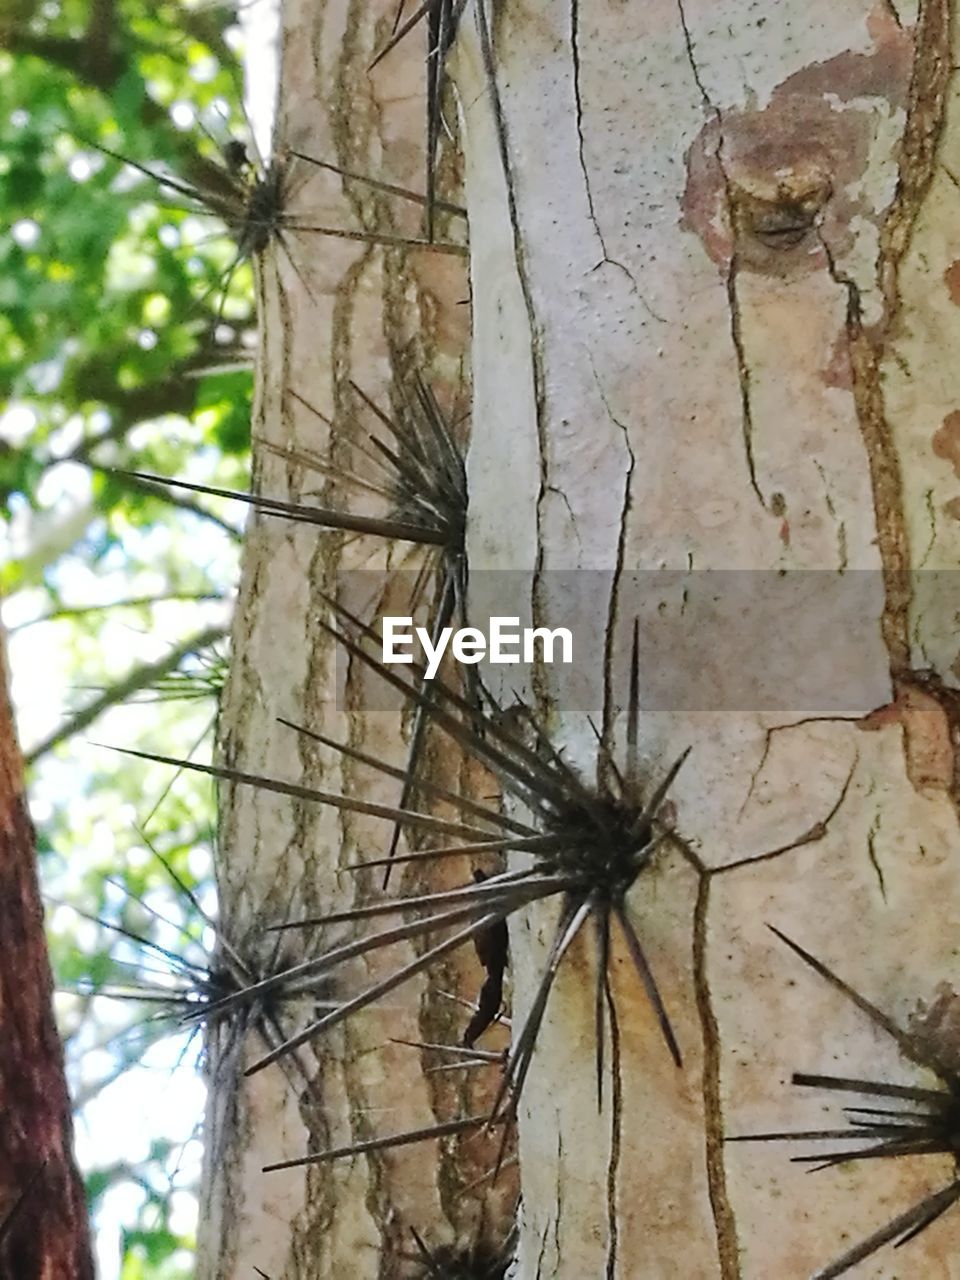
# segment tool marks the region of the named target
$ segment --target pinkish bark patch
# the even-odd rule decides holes
[[[853,378],[850,358],[849,339],[846,329],[842,329],[838,333],[831,347],[829,360],[821,372],[823,383],[829,387],[849,392],[853,385]]]
[[[872,14],[867,25],[876,45],[869,54],[847,52],[805,68],[782,81],[763,111],[723,111],[706,124],[689,149],[681,226],[698,234],[712,260],[727,271],[735,251],[738,266],[782,278],[826,266],[825,245],[836,260],[853,247],[855,218],[879,225],[887,209],[871,204],[870,185],[862,181],[867,171],[871,147],[883,121],[906,104],[914,51],[911,35],[898,26],[882,4]]]

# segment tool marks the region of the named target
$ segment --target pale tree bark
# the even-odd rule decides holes
[[[421,981],[303,1051],[286,1073],[276,1066],[244,1082],[239,1069],[265,1052],[263,1040],[250,1035],[239,1063],[232,1049],[213,1054],[206,1169],[201,1218],[200,1275],[247,1277],[254,1264],[271,1277],[371,1276],[409,1273],[414,1228],[434,1247],[501,1234],[503,1214],[512,1215],[516,1182],[508,1170],[492,1193],[474,1196],[468,1186],[489,1172],[499,1140],[492,1135],[412,1148],[315,1170],[263,1174],[260,1167],[320,1149],[483,1111],[490,1080],[462,1086],[451,1076],[424,1077],[418,1051],[389,1043],[391,1037],[430,1042],[457,1040],[458,1009],[439,995],[428,999]],[[304,232],[288,234],[261,272],[262,341],[255,437],[332,460],[349,473],[371,466],[355,446],[375,424],[350,385],[351,380],[389,412],[397,381],[416,369],[428,380],[453,420],[468,410],[468,285],[462,255],[352,244]],[[399,785],[306,740],[276,722],[281,715],[403,767],[407,751],[400,715],[384,710],[364,716],[353,672],[338,698],[335,646],[323,629],[338,568],[404,569],[393,612],[403,613],[420,552],[256,518],[249,525],[233,643],[236,654],[223,708],[221,759],[235,767],[396,805]],[[276,157],[294,149],[349,170],[423,191],[424,106],[423,39],[405,40],[373,74],[367,68],[390,34],[395,9],[388,0],[360,4],[286,5]],[[262,968],[293,962],[330,943],[330,936],[288,935],[278,960],[270,961],[275,939],[262,928],[290,916],[320,913],[376,894],[381,873],[358,879],[339,868],[384,853],[390,824],[238,787],[224,792],[219,873],[223,935]],[[421,208],[292,159],[287,211],[312,224],[420,236]],[[319,490],[325,505],[364,510],[364,494],[260,448],[253,487],[270,496],[299,498]],[[483,976],[471,954],[443,969],[442,991],[474,997]],[[277,1014],[286,1032],[310,1021],[310,1002]],[[459,765],[448,752],[435,769],[457,790]],[[350,974],[354,986],[377,976],[377,960]],[[463,224],[443,222],[436,238],[463,237]],[[374,616],[386,607],[375,592],[364,607]],[[449,867],[442,874],[458,881],[464,869]],[[333,427],[295,398],[306,399]]]
[[[727,1142],[748,1133],[840,1127],[844,1100],[789,1085],[794,1071],[930,1086],[934,1078],[766,927],[782,930],[945,1060],[957,1055],[951,1036],[960,878],[957,824],[958,640],[952,585],[957,556],[960,138],[952,68],[958,61],[953,4],[712,0],[466,5],[453,58],[470,233],[472,394],[468,536],[472,591],[488,591],[488,569],[528,573],[521,613],[556,627],[568,602],[553,571],[583,571],[594,606],[592,658],[574,669],[541,666],[527,692],[568,758],[592,777],[598,724],[623,751],[633,618],[651,695],[639,721],[640,759],[651,786],[686,746],[692,749],[671,793],[673,833],[632,887],[629,905],[684,1053],[677,1070],[617,938],[610,967],[616,1017],[600,1114],[594,1084],[593,950],[578,939],[555,985],[519,1116],[520,1236],[515,1277],[805,1277],[955,1176],[947,1156],[862,1161],[808,1176],[793,1145]],[[481,1200],[462,1197],[467,1144],[262,1176],[261,1163],[449,1115],[412,1060],[383,1045],[389,1036],[428,1027],[438,1005],[420,990],[311,1048],[300,1099],[277,1070],[217,1090],[207,1186],[205,1275],[234,1276],[254,1262],[272,1277],[401,1274],[408,1224],[437,1241],[477,1229]],[[347,378],[382,395],[398,350],[412,337],[446,397],[466,366],[462,284],[448,259],[302,241],[311,299],[283,264],[265,274],[259,431],[273,440],[337,449],[349,430]],[[353,767],[306,749],[273,721],[281,713],[403,759],[401,727],[354,704],[344,720],[333,705],[333,648],[317,624],[339,555],[308,533],[256,525],[249,536],[223,748],[230,765],[379,795]],[[408,40],[372,78],[365,69],[393,14],[371,4],[288,7],[279,141],[415,186],[422,130],[419,52]],[[239,790],[227,797],[220,850],[225,927],[234,941],[296,906],[325,906],[349,891],[334,871],[358,847],[383,847],[382,828]],[[858,1275],[957,1277],[958,1208],[898,1250],[879,1249]],[[531,910],[510,930],[515,1023],[530,1006],[556,912]],[[796,585],[790,626],[750,649],[751,629],[774,622],[782,571]],[[332,441],[282,397],[293,386],[336,422]],[[302,477],[262,457],[257,482],[280,496]],[[333,216],[372,216],[317,182]],[[508,1193],[482,1211],[503,1235]],[[725,595],[757,609],[745,631]],[[371,549],[353,543],[342,554],[355,566]]]
[[[53,982],[43,930],[43,912],[37,875],[35,839],[26,800],[22,761],[9,697],[5,637],[0,633],[0,984],[0,1045],[0,1276],[30,1280],[92,1280],[94,1272],[83,1184],[73,1156],[73,1127],[61,1045],[53,1014]]]

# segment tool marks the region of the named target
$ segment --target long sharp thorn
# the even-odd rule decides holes
[[[544,835],[511,839],[507,838],[469,844],[422,850],[410,853],[346,864],[341,870],[354,872],[372,868],[460,856],[471,856],[488,852],[521,851],[546,852],[557,846],[556,838]]]
[[[815,1273],[811,1280],[834,1280],[876,1252],[885,1245],[899,1238],[905,1240],[931,1223],[960,1198],[960,1181],[956,1181],[941,1190],[925,1198],[856,1245],[831,1264]]]
[[[424,238],[408,237],[393,234],[362,231],[284,220],[283,227],[286,231],[313,233],[335,238],[388,247],[400,247],[410,249],[421,249],[441,254],[465,257],[469,252],[468,246],[446,241],[431,241]]]
[[[925,1060],[914,1040],[900,1029],[896,1023],[831,970],[827,966],[773,925],[767,924],[768,928],[786,945],[817,973],[842,993],[875,1024],[888,1033],[909,1060],[931,1069],[942,1079],[941,1073],[932,1062]]]
[[[447,801],[478,818],[525,836],[536,835],[535,828],[515,820],[486,805],[429,781],[424,781],[420,788],[435,798]],[[289,728],[339,752],[345,756],[376,769],[387,776],[403,780],[407,778],[409,771],[391,765],[365,752],[283,717],[277,717],[278,722]],[[402,793],[398,806],[401,811],[405,808],[409,795]]]
[[[689,746],[681,754],[669,769],[666,775],[654,792],[635,824],[635,829],[639,832],[649,830],[680,769],[693,749]]]
[[[470,903],[481,904],[487,901],[508,897],[513,898],[546,896],[569,887],[570,881],[565,877],[531,877],[521,882],[518,876],[526,876],[525,871],[491,879],[480,885],[473,884],[457,889],[431,894],[382,901],[319,916],[268,926],[268,932],[336,924],[403,911]]]
[[[202,921],[215,933],[218,944],[231,959],[240,967],[245,967],[241,958],[224,936],[217,920],[205,910],[196,893],[176,871],[171,863],[156,847],[144,830],[136,825],[135,830],[152,855],[159,863],[176,887],[187,899]]]
[[[166,175],[162,171],[153,169],[103,145],[80,137],[80,141],[115,160],[134,169],[158,184],[176,192],[188,199],[193,200],[204,207],[220,202],[211,200],[197,189],[184,182]],[[230,216],[225,201],[216,211],[218,216]]]
[[[906,1156],[945,1153],[945,1143],[941,1141],[936,1142],[932,1140],[908,1142],[890,1139],[877,1142],[871,1146],[823,1155],[802,1155],[791,1157],[791,1163],[812,1165],[811,1172],[846,1164],[861,1160],[898,1158]],[[852,1137],[861,1137],[866,1136],[855,1132]]]
[[[919,1213],[915,1222],[894,1244],[894,1248],[900,1248],[917,1236],[945,1212],[960,1196],[959,1188],[952,1197],[945,1196],[943,1199],[932,1202],[928,1200],[923,1211]],[[955,1184],[948,1189],[953,1191]]]
[[[494,1116],[498,1116],[507,1086],[510,1090],[510,1102],[504,1114],[508,1120],[515,1120],[526,1078],[532,1064],[538,1037],[552,987],[564,955],[575,939],[591,909],[590,899],[564,913],[557,929],[546,969],[515,1047],[507,1059],[500,1088],[491,1111]],[[502,1137],[494,1170],[494,1182],[499,1177],[506,1151],[510,1131],[509,1124]]]
[[[356,515],[331,509],[283,501],[252,494],[165,477],[151,473],[112,468],[112,474],[142,481],[164,488],[177,488],[240,502],[253,507],[264,514],[286,519],[296,523],[305,523],[331,529],[370,534],[419,544],[444,545],[445,538],[441,531],[423,525],[397,520]]]
[[[196,978],[203,979],[206,975],[206,970],[186,960],[175,952],[148,938],[131,931],[120,924],[95,915],[62,900],[46,894],[48,902],[56,906],[67,906],[81,918],[125,938],[141,947],[164,957],[171,965],[185,973],[192,973]],[[162,973],[162,969],[153,972]]]
[[[384,1150],[480,1129],[492,1121],[484,1114],[409,1131],[403,1133],[366,1141],[286,1161],[264,1166],[262,1171],[266,1173],[285,1169],[329,1162],[337,1159]]]
[[[423,18],[430,11],[443,0],[425,0],[409,19],[393,33],[390,39],[386,44],[376,55],[373,61],[369,64],[368,71],[372,71]]]
[[[894,1098],[925,1103],[943,1108],[949,1107],[954,1100],[951,1094],[942,1090],[934,1090],[912,1086],[826,1075],[803,1073],[793,1073],[792,1083],[798,1086],[828,1089],[835,1091]]]
[[[869,1124],[878,1123],[871,1117],[877,1117],[884,1120],[895,1121],[905,1124],[930,1125],[943,1120],[943,1116],[931,1111],[915,1111],[887,1108],[858,1106],[844,1108],[844,1113],[854,1124]],[[859,1119],[855,1117],[867,1117],[867,1119]]]
[[[657,1019],[662,1034],[676,1066],[682,1068],[682,1057],[671,1024],[654,978],[647,961],[638,937],[622,903],[616,903],[614,910],[624,935],[632,959]]]
[[[520,702],[518,693],[514,689],[514,695],[517,700],[515,705],[519,715],[528,723],[533,730],[541,747],[547,752],[557,770],[564,778],[572,791],[575,791],[581,800],[587,807],[599,811],[601,807],[594,793],[585,785],[552,742],[530,710]]]
[[[588,723],[596,739],[599,752],[614,778],[621,799],[626,799],[630,797],[624,776],[619,767],[615,758],[592,717],[588,716]]]
[[[396,821],[446,834],[482,838],[490,835],[489,831],[414,811],[402,811],[393,807],[365,801],[237,770],[224,766],[204,765],[159,754],[93,743],[118,753],[207,775],[224,781],[242,785],[248,785],[268,791],[327,805],[331,807]]]
[[[429,697],[397,675],[341,630],[321,619],[319,625],[340,642],[350,654],[378,673],[388,684],[397,689],[416,705],[429,705],[428,713],[450,738],[468,749],[500,775],[503,785],[518,795],[535,810],[538,806],[538,799],[531,787],[539,787],[548,791],[553,803],[563,803],[565,793],[548,771],[543,775],[527,774],[526,765],[511,759],[488,742],[441,705],[437,694],[460,710],[462,700],[447,687],[435,681]],[[422,678],[422,669],[414,665],[413,669],[418,678]],[[493,732],[493,721],[484,726]],[[529,785],[518,781],[527,778]]]
[[[481,931],[505,917],[508,911],[498,907],[496,909],[413,960],[313,1024],[304,1029],[249,1067],[244,1074],[251,1076],[307,1041],[322,1034],[333,1026],[387,994],[432,965],[439,959],[462,946]]]
[[[207,1012],[221,1014],[237,1006],[279,991],[288,994],[298,994],[309,989],[316,980],[350,959],[397,942],[420,936],[476,917],[478,906],[472,904],[440,915],[406,922],[344,944],[282,972],[271,975],[237,993],[225,997],[211,1005]]]
[[[853,1129],[826,1129],[818,1130],[774,1131],[725,1136],[724,1142],[731,1143],[798,1141],[818,1141],[856,1139],[862,1136]]]
[[[451,738],[465,745],[500,775],[503,783],[533,807],[538,808],[537,788],[555,804],[565,804],[567,793],[550,768],[539,757],[492,719],[485,719],[483,738],[439,704],[440,700],[468,717],[475,717],[475,708],[441,681],[432,683],[430,714]],[[350,654],[374,670],[388,683],[416,704],[425,701],[418,688],[404,680],[373,656],[341,629],[321,620],[320,625],[343,644]],[[321,593],[321,597],[337,616],[344,618],[363,635],[380,643],[377,634],[332,598]],[[486,738],[496,738],[519,758],[514,759],[489,743]],[[425,669],[415,662],[410,669],[419,680],[425,679]]]
[[[332,163],[315,158],[299,151],[293,150],[290,154],[314,166],[334,173],[348,180],[359,182],[386,193],[392,194],[422,206],[426,206],[427,202],[426,196],[403,186],[378,179],[355,171],[351,171]],[[455,216],[466,217],[467,212],[464,207],[448,201],[437,201],[437,207]]]
[[[392,1037],[390,1043],[422,1050],[427,1050],[449,1054],[454,1057],[467,1060],[481,1060],[485,1062],[499,1062],[504,1058],[502,1053],[454,1044],[450,1044],[415,1041]]]

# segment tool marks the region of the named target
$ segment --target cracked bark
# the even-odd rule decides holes
[[[513,567],[540,566],[527,603],[538,625],[562,625],[546,582],[551,567],[604,574],[604,641],[591,713],[622,739],[624,669],[640,569],[820,570],[875,582],[854,624],[856,655],[843,656],[826,619],[815,640],[850,677],[842,705],[753,710],[723,703],[739,658],[719,634],[711,667],[722,715],[654,705],[642,719],[642,762],[652,771],[692,741],[693,753],[676,786],[677,829],[702,871],[674,852],[632,891],[632,906],[651,931],[652,963],[681,1032],[684,1072],[664,1071],[661,1045],[638,1004],[622,1014],[623,1096],[615,1268],[599,1190],[610,1169],[609,1135],[592,1126],[587,953],[557,983],[520,1127],[524,1232],[515,1276],[670,1275],[745,1277],[806,1276],[909,1197],[924,1175],[915,1166],[802,1177],[782,1151],[724,1147],[725,1134],[806,1124],[815,1105],[783,1087],[791,1071],[834,1063],[858,1075],[882,1055],[869,1028],[795,971],[766,933],[767,920],[823,949],[901,1016],[954,974],[949,922],[960,903],[954,777],[953,701],[896,693],[921,652],[941,651],[940,674],[956,656],[943,609],[919,611],[910,568],[951,564],[953,528],[928,512],[954,496],[919,429],[926,389],[951,380],[945,346],[921,317],[948,311],[924,255],[949,268],[944,215],[930,210],[951,184],[936,168],[950,151],[945,5],[923,4],[919,24],[881,5],[786,4],[761,24],[749,0],[590,10],[569,3],[497,5],[496,66],[501,153],[493,146],[480,41],[466,29],[458,52],[472,246],[497,284],[498,348],[483,325],[484,292],[475,288],[474,402],[487,404],[483,457],[525,446],[508,474],[480,464],[471,473],[471,550],[511,544]],[[570,708],[558,669],[538,671],[533,687],[568,758],[591,770],[596,744],[583,714]],[[512,931],[516,1002],[522,1012],[549,926],[541,919]],[[917,1273],[948,1277],[957,1226],[946,1221],[910,1245]],[[495,409],[532,382],[541,388],[539,419],[500,425]],[[505,375],[498,351],[522,348],[537,333],[536,364]],[[520,261],[527,307],[503,306]],[[596,242],[625,272],[596,271]],[[614,966],[615,996],[629,1002],[629,979]],[[901,1264],[881,1255],[871,1263],[886,1278]],[[911,277],[914,327],[902,297],[903,276]],[[908,527],[919,521],[924,533],[914,553]],[[947,414],[957,390],[936,392]],[[910,1075],[894,1054],[883,1066]],[[559,1184],[563,1210],[551,1235]],[[626,285],[635,280],[651,310]]]
[[[917,1075],[836,993],[807,974],[764,926],[771,922],[832,965],[901,1023],[957,976],[951,925],[960,910],[957,605],[910,569],[953,570],[960,552],[960,506],[950,424],[960,398],[957,219],[960,215],[960,105],[949,69],[960,61],[946,0],[897,7],[861,0],[781,0],[774,19],[753,0],[674,0],[631,6],[504,2],[466,8],[451,69],[458,89],[471,247],[473,430],[469,457],[471,570],[520,569],[529,576],[522,623],[561,626],[549,571],[585,570],[599,586],[590,707],[573,707],[560,668],[538,669],[532,690],[569,760],[591,773],[597,748],[585,710],[623,746],[624,690],[634,613],[643,612],[645,646],[691,619],[711,570],[753,573],[758,599],[784,569],[869,584],[844,629],[813,609],[805,650],[847,681],[836,704],[738,702],[735,620],[719,614],[702,666],[717,707],[651,704],[640,721],[640,764],[652,778],[689,743],[694,749],[672,792],[678,834],[631,890],[630,907],[683,1048],[684,1068],[675,1070],[617,946],[611,967],[619,1036],[607,1068],[605,1123],[598,1124],[593,1093],[592,958],[578,940],[559,974],[526,1090],[518,1140],[524,1206],[515,1280],[689,1276],[742,1280],[808,1276],[948,1172],[937,1160],[805,1175],[779,1146],[724,1145],[730,1134],[819,1125],[821,1104],[785,1087],[795,1069],[911,1080]],[[455,1198],[467,1149],[365,1158],[337,1168],[259,1178],[259,1163],[378,1132],[385,1105],[393,1129],[423,1124],[442,1102],[406,1058],[378,1052],[386,1033],[413,1035],[437,1015],[428,997],[352,1025],[308,1059],[316,1096],[296,1098],[265,1074],[213,1107],[228,1153],[207,1175],[207,1276],[239,1276],[250,1262],[278,1277],[399,1274],[404,1223],[431,1221],[461,1235],[477,1223]],[[304,254],[316,308],[277,263],[264,274],[259,421],[268,437],[350,456],[347,378],[382,396],[393,356],[415,336],[441,383],[460,375],[466,338],[457,265],[338,244]],[[362,564],[365,551],[255,524],[249,537],[222,751],[228,762],[385,798],[356,768],[277,732],[278,712],[370,745],[361,687],[348,678],[344,711],[328,696],[333,656],[315,621],[337,563]],[[422,147],[421,52],[412,40],[368,80],[364,62],[390,29],[391,3],[289,5],[280,139],[414,187]],[[240,792],[226,797],[222,878],[225,916],[234,939],[297,904],[315,910],[346,892],[335,868],[378,837],[368,820],[305,811]],[[870,1276],[955,1277],[960,1224],[953,1213],[894,1255],[872,1259]],[[547,907],[511,927],[514,1005],[522,1017],[550,936]],[[320,177],[310,194],[330,217],[408,218],[370,194],[344,200]],[[304,478],[265,455],[257,480],[280,497]],[[292,386],[333,419],[329,439],[285,398]],[[399,726],[378,723],[376,749],[403,758]],[[683,581],[644,612],[664,568]],[[432,763],[448,780],[460,767],[446,758]]]

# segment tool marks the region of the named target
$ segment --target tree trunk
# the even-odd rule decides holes
[[[92,1280],[93,1270],[83,1185],[73,1159],[70,1102],[64,1077],[62,1048],[53,1017],[51,975],[43,929],[43,915],[36,870],[34,835],[26,803],[21,758],[10,705],[3,637],[0,633],[0,958],[0,1245],[0,1277],[21,1280]]]
[[[957,1066],[954,926],[960,907],[956,756],[960,710],[953,573],[958,551],[959,132],[951,71],[959,56],[949,0],[756,4],[744,0],[582,5],[503,3],[465,8],[453,56],[470,232],[472,423],[468,460],[471,599],[496,597],[496,572],[524,571],[506,609],[548,626],[578,624],[574,667],[540,665],[523,691],[584,779],[597,772],[595,724],[620,757],[626,746],[633,623],[638,619],[642,695],[638,756],[649,790],[687,746],[693,748],[671,791],[671,833],[631,889],[628,903],[684,1055],[675,1068],[619,938],[614,939],[603,1110],[596,1113],[593,947],[577,940],[554,988],[518,1119],[522,1214],[515,1277],[804,1277],[954,1178],[948,1154],[853,1162],[808,1177],[792,1143],[729,1143],[745,1134],[842,1128],[847,1097],[789,1086],[794,1071],[929,1087]],[[510,1196],[500,1181],[494,1206],[459,1194],[482,1139],[260,1176],[260,1164],[449,1116],[449,1102],[387,1038],[438,1039],[437,1001],[420,989],[316,1044],[296,1092],[276,1069],[214,1094],[204,1275],[239,1276],[253,1261],[272,1277],[402,1274],[411,1225],[433,1243],[489,1228],[502,1239]],[[350,377],[381,400],[410,343],[449,406],[466,365],[465,296],[454,259],[300,238],[300,273],[277,261],[264,272],[259,434],[312,449],[348,449]],[[318,623],[337,566],[362,564],[372,550],[256,522],[248,541],[222,750],[228,764],[369,796],[396,794],[275,726],[278,713],[403,762],[403,725],[357,705],[348,672],[343,715],[333,703],[333,645]],[[287,6],[279,141],[414,186],[422,133],[420,50],[407,38],[371,76],[365,69],[391,29],[393,4]],[[226,797],[220,871],[226,932],[234,941],[294,909],[326,907],[353,892],[335,872],[358,850],[383,847],[383,826],[237,789]],[[903,1245],[871,1254],[860,1275],[956,1277],[960,1208]],[[514,1026],[530,1007],[556,912],[543,908],[510,923]],[[370,193],[337,203],[337,183],[309,187],[330,217],[417,219]],[[302,477],[261,454],[256,483],[280,497]],[[903,1030],[900,1041],[810,961],[813,955]],[[330,435],[286,402],[296,389],[334,422]],[[806,963],[768,924],[809,952]]]

